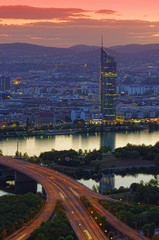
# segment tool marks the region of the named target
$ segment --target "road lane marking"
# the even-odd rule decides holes
[[[64,201],[65,199],[65,197],[60,191],[59,194]]]
[[[79,197],[79,194],[74,190],[70,187],[69,188],[75,196]]]
[[[85,230],[82,232],[85,232],[89,240],[93,239],[92,238],[92,237],[88,231],[89,230]]]
[[[22,236],[17,239],[18,240],[19,240],[23,239],[26,235],[27,234],[23,234]]]

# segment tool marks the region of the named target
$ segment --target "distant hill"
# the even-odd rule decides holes
[[[137,44],[131,44],[127,45],[123,45],[113,46],[108,49],[111,49],[118,52],[123,53],[137,54],[140,53],[148,51],[159,50],[159,44],[147,44],[143,45]]]
[[[100,48],[99,46],[90,46],[82,44],[80,45],[76,45],[68,48],[64,48],[48,47],[38,45],[23,43],[8,43],[6,44],[0,44],[0,54],[3,55],[8,56],[12,55],[13,56],[29,55],[33,55],[52,54],[65,54],[82,53],[97,50],[101,49]]]
[[[31,44],[23,43],[10,43],[6,44],[0,44],[0,54],[8,56],[12,55],[16,56],[21,55],[31,55],[52,54],[70,54],[77,53],[90,52],[95,51],[100,49],[100,46],[90,46],[82,44],[80,45],[76,45],[68,48],[64,48],[48,47]],[[114,46],[107,48],[108,52],[116,55],[123,54],[130,54],[137,55],[144,52],[149,52],[150,54],[150,51],[154,52],[158,50],[159,50],[159,44],[147,44],[143,45],[137,44],[131,44],[127,45],[122,45]]]
[[[84,52],[87,51],[85,52],[96,50],[98,49],[98,51],[100,47],[98,46],[90,46],[82,44],[78,45],[76,45],[69,48],[71,50],[75,52]]]
[[[2,64],[0,64],[0,72],[6,71],[10,72],[17,71],[28,71],[28,69],[38,69],[45,70],[54,66],[59,63],[63,63],[58,67],[59,70],[64,72],[69,69],[73,72],[75,71],[80,73],[83,72],[83,65],[87,64],[85,71],[89,72],[96,71],[98,72],[100,68],[100,46],[76,45],[68,48],[64,48],[48,47],[30,44],[22,43],[10,43],[6,44],[0,44],[0,57]],[[127,66],[130,64],[141,64],[159,62],[159,44],[149,44],[145,45],[135,44],[131,44],[129,45],[125,45],[113,46],[106,49],[107,52],[115,57],[118,66],[120,67],[120,64]],[[16,58],[20,56],[21,58],[17,61],[12,60],[10,57]],[[42,61],[35,61],[37,56]],[[32,56],[35,56],[34,60],[32,60]],[[28,56],[24,59],[23,56]]]
[[[69,48],[64,48],[46,47],[32,44],[22,43],[9,43],[7,44],[0,44],[0,54],[2,55],[9,56],[13,55],[11,56],[31,55],[35,55],[50,54],[59,54],[63,53],[65,54],[71,51]]]

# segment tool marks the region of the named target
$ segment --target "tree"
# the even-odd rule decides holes
[[[78,153],[80,154],[78,155],[83,155],[83,150],[81,149],[79,149]]]
[[[120,210],[119,212],[119,216],[121,220],[125,222],[127,224],[131,226],[133,226],[134,217],[134,213],[133,215],[130,211],[123,210]]]
[[[62,236],[61,236],[57,239],[60,240],[64,240],[66,239]]]
[[[100,149],[101,152],[104,153],[111,153],[112,151],[112,147],[110,146],[102,146]]]
[[[150,223],[152,224],[145,224],[142,229],[144,234],[146,237],[150,238],[154,235],[156,226],[155,223]]]
[[[65,239],[66,240],[74,240],[73,236],[72,235],[68,235]]]
[[[23,156],[23,157],[28,159],[29,157],[27,153],[25,152]]]
[[[98,192],[97,188],[94,184],[92,187],[92,189],[94,192]]]
[[[133,183],[130,185],[130,189],[132,189],[132,192],[136,192],[139,184],[137,183]]]
[[[35,240],[48,240],[45,236],[45,235],[41,233],[40,232]]]
[[[107,146],[107,152],[110,153],[112,152],[112,147],[111,146]]]

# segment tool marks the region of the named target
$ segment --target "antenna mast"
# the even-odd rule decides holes
[[[103,34],[101,34],[101,49],[103,49]]]

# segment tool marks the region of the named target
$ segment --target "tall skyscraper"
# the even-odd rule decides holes
[[[117,72],[117,66],[114,57],[110,56],[104,49],[102,43],[101,50],[101,60],[100,79],[100,103],[101,111],[103,114],[103,120],[106,121],[111,121],[115,120],[116,114],[115,99],[116,101],[116,92]]]

